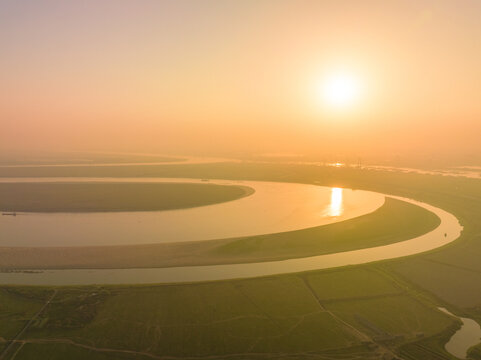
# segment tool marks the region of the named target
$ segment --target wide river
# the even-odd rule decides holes
[[[374,211],[384,203],[385,195],[371,192],[298,184],[263,182],[211,180],[212,183],[249,186],[255,189],[254,194],[236,201],[190,209],[148,213],[104,214],[30,214],[13,217],[3,216],[0,223],[1,246],[46,246],[65,245],[92,244],[116,244],[160,242],[159,238],[143,238],[136,232],[146,224],[150,225],[145,234],[152,230],[151,225],[160,228],[171,226],[157,221],[137,217],[159,216],[163,213],[171,213],[174,218],[178,215],[176,231],[167,232],[166,241],[203,240],[236,236],[287,231],[341,221]],[[285,260],[256,263],[140,269],[90,269],[49,270],[34,272],[0,272],[0,284],[70,285],[89,284],[136,284],[190,282],[254,277],[339,267],[401,257],[435,249],[457,239],[463,228],[452,214],[428,204],[405,198],[391,197],[420,206],[437,215],[441,220],[440,225],[432,231],[412,239],[388,245],[339,253]],[[70,179],[66,178],[50,179],[9,179],[0,179],[5,182],[22,181],[112,181],[161,182],[200,181],[189,179]],[[125,230],[123,221],[128,221],[117,216],[131,216],[141,223],[120,240],[111,238]],[[209,218],[184,218],[182,214],[191,214],[201,211]],[[96,225],[83,230],[88,219],[103,225],[102,232]],[[196,231],[190,231],[191,219],[196,219]],[[219,227],[219,233],[202,229],[213,227],[214,231]],[[94,233],[96,241],[85,237]],[[229,211],[233,211],[232,219],[228,220]],[[178,237],[177,231],[187,231]],[[115,226],[122,226],[122,231],[117,230]],[[198,236],[197,231],[206,231]],[[78,229],[82,236],[75,234]],[[226,220],[218,220],[217,215]],[[76,240],[72,241],[70,236],[74,236]],[[128,222],[132,227],[135,222]],[[75,231],[69,226],[76,226]],[[224,221],[229,221],[225,227]]]
[[[237,200],[211,205],[178,210],[139,212],[71,213],[19,213],[15,216],[0,216],[0,246],[26,246],[30,247],[49,246],[91,246],[143,244],[220,239],[283,232],[324,225],[349,219],[373,212],[385,202],[384,195],[373,192],[324,187],[313,185],[290,183],[247,181],[209,180],[213,184],[247,186],[255,190],[253,194]],[[84,183],[107,182],[154,183],[205,183],[199,179],[148,178],[0,178],[0,182],[61,182]]]

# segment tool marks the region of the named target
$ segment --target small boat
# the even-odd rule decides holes
[[[17,215],[16,212],[3,212],[2,215],[5,216],[15,216]]]

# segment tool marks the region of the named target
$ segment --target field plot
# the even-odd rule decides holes
[[[359,341],[348,332],[329,314],[322,311],[300,278],[290,277],[277,280],[260,280],[230,283],[126,288],[90,289],[83,288],[62,290],[25,335],[29,343],[49,342],[45,339],[55,339],[68,343],[68,339],[87,346],[100,349],[104,348],[176,356],[198,356],[253,353],[272,353],[295,352],[299,345],[307,351],[319,351],[359,345]],[[313,333],[323,334],[319,337],[305,336]]]
[[[404,277],[409,279],[418,286],[428,290],[446,302],[461,308],[473,308],[481,305],[481,273],[476,271],[458,267],[448,264],[435,262],[428,259],[418,259],[407,262],[400,262],[392,265],[392,269]]]
[[[15,288],[9,287],[0,289],[0,338],[7,339],[13,338],[42,307],[51,292],[47,290],[33,289],[24,290],[20,288]]]
[[[384,341],[401,339],[411,340],[417,337],[431,336],[450,325],[453,322],[447,317],[442,314],[434,307],[430,308],[410,297],[402,295],[395,296],[385,296],[378,298],[367,298],[333,302],[326,304],[326,308],[337,314],[342,318],[351,323],[355,323],[371,336]]]
[[[444,346],[458,327],[458,326],[454,324],[444,331],[434,336],[409,343],[404,345],[399,348],[399,352],[403,359],[410,360],[416,360],[420,359],[427,360],[459,360],[450,354],[445,350]]]
[[[111,169],[119,176],[194,176],[198,178],[227,178],[318,183],[333,186],[355,187],[419,199],[452,212],[461,220],[466,229],[459,241],[433,252],[398,260],[369,265],[259,279],[186,285],[114,287],[83,287],[59,288],[56,297],[17,340],[15,360],[44,358],[51,359],[160,359],[168,357],[223,359],[382,359],[385,354],[399,355],[404,359],[453,359],[444,349],[444,345],[460,324],[437,310],[436,306],[447,306],[480,322],[479,305],[481,301],[477,279],[479,245],[481,197],[479,183],[473,180],[347,169],[336,169],[305,166],[295,167],[281,165],[263,166],[252,164],[209,165],[156,167]],[[38,291],[32,300],[39,310],[52,291],[22,287],[2,287],[23,292]],[[105,169],[74,169],[78,176],[108,173]],[[14,310],[5,312],[19,325],[25,324],[27,317]],[[64,169],[40,169],[45,176],[72,174]],[[260,250],[237,243],[240,250],[255,252]],[[27,175],[26,169],[15,169],[8,172]],[[479,346],[471,351],[472,357],[478,352]],[[9,333],[16,333],[18,326]]]
[[[431,303],[418,299],[417,295],[390,281],[390,277],[378,269],[366,266],[358,270],[350,269],[246,280],[179,285],[120,287],[80,287],[60,288],[51,302],[15,343],[16,360],[33,358],[39,353],[49,359],[60,359],[62,355],[75,359],[84,356],[94,359],[122,358],[133,359],[176,357],[252,359],[289,358],[301,358],[307,355],[317,358],[354,359],[358,357],[377,359],[392,351],[392,347],[440,333],[453,326],[454,321],[443,313],[436,311]],[[28,294],[32,288],[8,287],[4,289],[20,289]],[[38,304],[42,306],[46,293],[42,289]],[[356,285],[355,290],[341,285],[346,281]]]
[[[310,273],[305,276],[311,287],[320,301],[325,302],[335,301],[344,299],[367,298],[402,294],[404,290],[393,282],[388,277],[369,267],[361,267],[359,268],[344,270],[333,270],[315,273]]]

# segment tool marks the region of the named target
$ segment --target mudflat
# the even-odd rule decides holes
[[[156,211],[188,208],[214,204],[238,199],[253,193],[254,189],[244,186],[190,183],[113,183],[106,182],[102,183],[0,183],[0,211],[7,212],[35,212],[56,213],[65,212],[70,213],[142,211]]]

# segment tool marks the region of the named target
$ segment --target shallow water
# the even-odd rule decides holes
[[[481,328],[479,324],[475,321],[468,318],[458,317],[450,312],[446,309],[441,307],[438,309],[451,316],[456,317],[462,321],[462,325],[460,329],[455,333],[445,345],[445,349],[451,354],[456,357],[460,359],[466,359],[468,349],[480,343],[481,343]]]
[[[219,239],[282,232],[323,225],[345,220],[375,211],[384,203],[384,196],[373,192],[324,187],[304,184],[246,181],[211,180],[209,183],[248,186],[256,190],[253,194],[237,200],[211,205],[179,210],[141,212],[79,213],[24,213],[17,216],[0,216],[0,246],[80,246],[144,244]],[[117,179],[71,178],[43,179],[26,178],[22,179],[0,179],[1,182],[145,182],[203,182],[197,179],[133,178]]]
[[[436,214],[441,220],[440,225],[432,231],[412,239],[383,246],[303,258],[256,263],[160,268],[132,269],[93,269],[51,270],[36,272],[6,272],[0,273],[0,283],[7,284],[62,285],[97,284],[137,284],[191,282],[201,281],[222,280],[263,276],[332,268],[343,266],[360,264],[406,256],[428,251],[445,245],[457,239],[461,235],[462,227],[453,215],[439,208],[410,199],[391,196],[394,198],[420,206]]]

